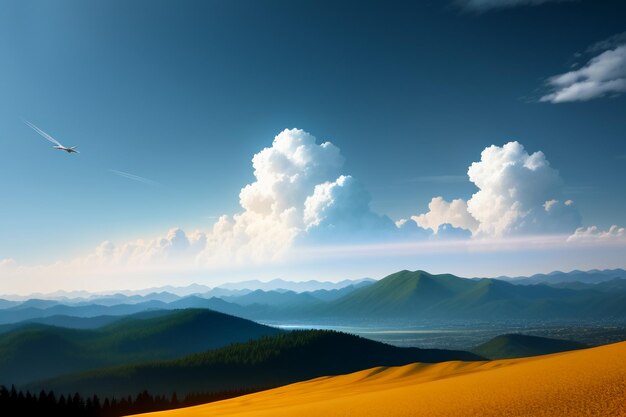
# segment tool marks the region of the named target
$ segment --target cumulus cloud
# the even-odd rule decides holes
[[[618,227],[617,225],[613,225],[607,230],[602,230],[595,226],[577,228],[575,232],[567,238],[568,242],[596,242],[601,243],[622,242],[626,242],[626,229],[623,227]]]
[[[252,157],[255,180],[241,189],[239,196],[241,208],[236,214],[222,216],[205,230],[190,232],[175,227],[161,236],[116,244],[106,240],[88,254],[72,260],[60,261],[50,266],[30,267],[19,266],[11,259],[0,260],[0,269],[5,275],[26,276],[68,275],[71,270],[77,278],[108,272],[123,280],[124,272],[143,273],[189,270],[193,273],[205,270],[279,263],[294,258],[286,256],[290,250],[298,258],[304,252],[329,247],[369,245],[373,247],[405,245],[416,250],[423,250],[423,244],[431,244],[439,247],[469,244],[469,237],[480,237],[472,241],[476,244],[495,238],[501,247],[503,238],[516,235],[558,234],[576,231],[571,239],[580,239],[584,236],[623,236],[624,228],[601,232],[594,228],[580,229],[580,217],[574,203],[565,198],[559,172],[552,168],[542,152],[528,153],[519,142],[510,142],[502,146],[491,146],[483,150],[480,160],[469,167],[468,178],[479,190],[467,201],[456,199],[449,201],[437,196],[430,201],[428,212],[394,222],[389,217],[374,212],[370,207],[371,197],[362,184],[343,171],[344,158],[337,147],[329,142],[317,143],[315,137],[299,129],[288,129],[279,133],[270,145]]]
[[[223,262],[229,260],[269,260],[277,258],[290,247],[295,238],[307,228],[303,218],[305,200],[312,194],[318,184],[336,180],[340,176],[344,161],[339,149],[330,142],[316,143],[316,138],[303,130],[295,129],[286,129],[275,137],[271,147],[265,148],[253,156],[252,163],[256,180],[242,188],[240,195],[240,202],[243,212],[230,216],[222,216],[208,235],[206,248],[199,255],[199,260],[204,263]]]
[[[477,11],[486,11],[490,9],[505,8],[509,8],[519,6],[535,6],[550,2],[556,2],[569,1],[567,0],[459,0],[456,2],[466,9]]]
[[[171,229],[166,235],[150,239],[141,239],[120,244],[105,241],[88,255],[71,261],[71,265],[80,267],[125,266],[149,266],[182,263],[199,267],[217,267],[239,263],[251,264],[278,261],[297,243],[312,244],[385,239],[391,237],[425,236],[429,234],[416,225],[398,228],[389,217],[372,212],[370,208],[370,196],[362,185],[351,176],[342,174],[344,159],[337,147],[330,142],[317,143],[315,137],[300,129],[286,129],[277,135],[270,146],[255,154],[252,159],[255,181],[242,187],[239,196],[241,212],[231,215],[223,215],[206,231],[187,233],[179,228]]]
[[[316,138],[303,130],[292,129],[285,130],[275,137],[272,146],[264,149],[255,155],[252,160],[256,181],[245,186],[240,193],[240,203],[244,211],[233,216],[222,216],[207,237],[207,246],[197,257],[203,262],[214,262],[225,259],[266,261],[279,258],[297,241],[312,243],[319,239],[337,241],[366,236],[375,238],[396,228],[390,219],[372,212],[369,206],[370,196],[358,181],[349,175],[342,174],[344,159],[337,147],[330,142],[316,143]]]
[[[411,217],[420,227],[432,229],[436,234],[441,226],[447,224],[455,228],[466,229],[470,231],[475,231],[478,227],[478,221],[468,212],[466,202],[462,199],[455,199],[450,202],[446,201],[442,196],[432,198],[428,206],[429,212]]]
[[[499,237],[528,234],[553,234],[570,233],[580,225],[580,216],[573,201],[564,198],[563,183],[557,170],[553,169],[542,152],[528,153],[519,142],[509,142],[501,147],[493,145],[483,150],[480,161],[472,163],[468,170],[468,178],[479,190],[466,202],[462,199],[456,199],[449,202],[441,197],[435,197],[430,201],[429,212],[411,217],[419,226],[431,229],[438,235],[441,226],[447,224],[451,227],[468,230],[478,237]]]
[[[500,236],[522,234],[569,233],[580,225],[580,216],[572,201],[566,201],[563,197],[563,183],[557,170],[551,167],[544,154],[540,151],[529,154],[520,143],[514,141],[500,147],[493,145],[482,151],[480,161],[472,163],[468,170],[469,179],[480,189],[467,201],[467,211],[480,223],[475,233],[490,236]]]
[[[547,80],[547,84],[552,91],[539,99],[544,102],[558,103],[580,101],[585,101],[610,95],[618,95],[626,92],[626,41],[622,35],[595,45],[591,50],[596,51],[602,47],[611,47],[591,59],[581,68],[551,77]],[[621,45],[615,45],[616,40],[622,41]]]

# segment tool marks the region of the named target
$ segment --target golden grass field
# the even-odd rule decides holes
[[[626,416],[626,342],[589,349],[530,358],[484,362],[449,362],[437,364],[415,364],[399,367],[380,367],[340,376],[320,378],[228,400],[187,408],[148,414],[161,417],[213,416],[218,417],[336,417],[465,416]]]

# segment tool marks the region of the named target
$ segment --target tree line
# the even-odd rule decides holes
[[[115,417],[192,406],[231,398],[259,391],[259,389],[240,389],[209,393],[199,393],[189,394],[180,399],[174,391],[171,396],[159,395],[153,395],[146,391],[141,392],[134,397],[130,396],[118,398],[112,397],[101,398],[96,395],[90,396],[83,396],[78,393],[57,396],[53,391],[47,391],[42,390],[39,394],[17,390],[14,385],[9,389],[4,386],[0,386],[0,415],[8,417],[30,415],[61,415],[67,417]]]

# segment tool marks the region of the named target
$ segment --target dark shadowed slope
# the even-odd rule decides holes
[[[62,391],[79,391],[85,393],[96,392],[100,395],[121,395],[146,389],[153,393],[169,393],[209,392],[245,388],[272,387],[320,376],[341,374],[380,365],[393,366],[416,362],[437,362],[453,360],[480,360],[479,356],[468,352],[428,349],[400,348],[343,333],[328,331],[295,331],[246,343],[235,344],[224,348],[188,356],[181,359],[91,371],[33,385],[33,390],[44,387]]]
[[[68,329],[34,324],[0,335],[0,384],[21,384],[62,374],[100,367],[140,361],[176,358],[183,355],[221,347],[236,342],[243,342],[264,336],[278,334],[280,330],[243,319],[208,310],[183,310],[156,317],[143,317],[146,313],[125,318],[105,327],[93,330]]]
[[[555,353],[572,350],[581,349],[589,346],[573,341],[541,337],[518,334],[506,334],[494,338],[472,349],[472,352],[489,359],[501,359],[518,358]]]

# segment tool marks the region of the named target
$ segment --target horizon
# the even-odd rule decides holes
[[[22,301],[39,297],[67,297],[71,298],[76,294],[83,294],[93,297],[128,293],[133,294],[141,293],[152,294],[156,292],[168,288],[175,290],[181,290],[193,287],[202,287],[208,291],[221,288],[230,284],[239,284],[250,283],[269,284],[277,281],[292,284],[317,283],[322,284],[336,284],[346,282],[358,282],[367,280],[378,281],[400,272],[424,272],[433,276],[450,274],[462,279],[474,280],[479,279],[497,279],[507,281],[514,281],[525,278],[531,278],[535,276],[548,276],[556,274],[588,273],[618,271],[626,271],[624,268],[608,268],[606,269],[597,269],[583,270],[575,269],[566,271],[554,270],[547,272],[538,272],[533,274],[510,276],[506,275],[488,276],[466,276],[441,272],[436,273],[420,269],[412,270],[397,270],[378,277],[347,278],[335,280],[312,279],[300,280],[294,280],[279,277],[267,279],[244,279],[237,281],[224,281],[211,286],[197,282],[192,282],[187,284],[175,285],[169,284],[151,287],[129,288],[116,288],[94,291],[79,289],[70,290],[58,289],[52,292],[14,293],[0,293],[0,299],[5,299],[11,301]],[[190,293],[180,297],[193,296],[201,293]],[[76,295],[75,298],[81,298],[81,295]],[[307,292],[312,290],[304,290],[300,292]],[[259,290],[264,291],[275,291],[273,290]]]
[[[0,19],[0,51],[8,63],[0,69],[0,81],[5,99],[0,105],[0,168],[2,200],[0,222],[0,293],[26,293],[176,285],[284,277],[291,280],[355,278],[361,276],[383,276],[390,270],[415,269],[475,276],[518,276],[556,270],[626,268],[626,123],[622,114],[626,104],[626,27],[620,17],[626,6],[613,0],[566,2],[509,2],[453,1],[429,4],[342,1],[322,7],[313,1],[186,2],[183,7],[164,1],[57,2],[9,1]],[[59,152],[58,146],[78,147],[80,153]]]

